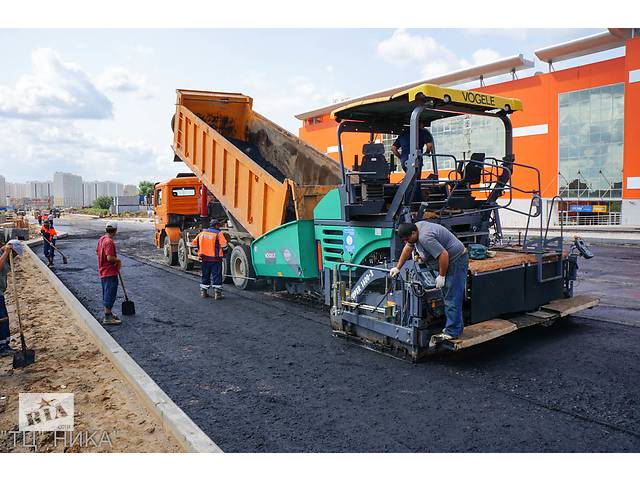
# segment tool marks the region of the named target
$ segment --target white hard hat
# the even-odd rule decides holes
[[[117,221],[112,220],[108,220],[106,224],[105,228],[110,229],[116,229],[118,228],[118,224]]]
[[[13,251],[15,251],[20,257],[23,253],[23,247],[22,243],[18,240],[17,239],[13,239],[6,242],[11,245]]]

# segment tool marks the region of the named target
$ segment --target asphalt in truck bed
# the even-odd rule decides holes
[[[583,264],[578,292],[597,291],[605,305],[547,327],[532,327],[460,353],[438,356],[416,365],[376,353],[331,336],[327,313],[314,306],[274,298],[261,291],[239,291],[227,285],[223,302],[199,298],[198,277],[159,265],[160,256],[152,244],[152,226],[122,223],[116,240],[123,263],[123,273],[129,295],[136,305],[136,317],[124,317],[122,326],[107,328],[116,340],[168,394],[225,452],[515,452],[640,451],[640,294],[634,279],[640,265],[640,249],[623,247],[595,248],[596,258]],[[101,299],[94,248],[104,222],[60,220],[56,226],[72,235],[58,242],[70,259],[68,266],[56,261],[55,273],[98,319],[101,315]],[[120,290],[116,312],[123,298]]]

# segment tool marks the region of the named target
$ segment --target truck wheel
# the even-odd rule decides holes
[[[193,261],[188,258],[188,249],[185,240],[181,238],[178,244],[178,250],[177,254],[178,260],[180,267],[183,271],[190,271],[193,267]]]
[[[171,252],[171,243],[170,239],[168,235],[164,236],[163,253],[165,258],[165,262],[170,266],[174,266],[178,264],[178,252]]]
[[[222,269],[223,283],[231,283],[232,279],[231,278],[230,259],[230,255],[225,255],[222,261]]]
[[[242,290],[248,289],[251,284],[250,278],[255,278],[255,272],[252,264],[250,251],[248,246],[244,245],[238,245],[233,248],[230,257],[230,270],[233,282],[236,287]]]

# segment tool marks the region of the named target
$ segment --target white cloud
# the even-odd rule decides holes
[[[491,49],[485,48],[483,49],[479,49],[472,53],[473,64],[478,65],[489,63],[493,62],[500,59],[500,55],[495,51]]]
[[[0,85],[0,117],[23,118],[31,119],[48,118],[102,119],[112,117],[113,106],[110,100],[99,90],[86,72],[73,63],[63,62],[56,52],[50,49],[43,48],[34,50],[31,57],[32,65],[32,72],[21,76],[13,87]]]
[[[150,55],[154,53],[154,48],[146,45],[144,45],[138,44],[140,45],[136,45],[135,49],[136,53],[138,53],[144,55]]]
[[[172,163],[172,154],[169,149],[159,150],[145,141],[106,137],[87,133],[85,128],[73,123],[61,127],[44,125],[38,122],[19,120],[0,120],[0,128],[9,135],[11,142],[0,142],[0,156],[3,166],[2,170],[11,171],[14,181],[24,181],[30,179],[51,179],[55,171],[67,171],[81,175],[84,180],[112,180],[127,183],[137,183],[140,179],[160,180],[174,175],[186,167]]]
[[[119,66],[107,67],[96,79],[96,83],[102,90],[110,92],[128,92],[135,93],[142,98],[152,98],[157,92],[157,88],[149,85],[145,75],[134,73],[123,67]]]
[[[248,73],[243,83],[247,93],[254,98],[254,108],[260,113],[266,116],[288,130],[297,134],[300,124],[299,120],[295,119],[294,115],[326,104],[333,103],[339,98],[345,98],[344,93],[318,84],[314,81],[304,76],[296,76],[284,80],[278,77],[273,80],[262,72]]]
[[[425,77],[437,76],[451,71],[466,68],[478,64],[486,63],[499,59],[500,55],[492,49],[479,49],[473,52],[470,60],[462,58],[430,36],[413,34],[404,29],[399,29],[394,31],[390,37],[378,43],[377,48],[377,54],[387,62],[398,65],[414,64],[421,67],[421,74]]]
[[[436,40],[429,36],[412,35],[406,29],[399,29],[394,31],[391,37],[380,42],[377,46],[377,53],[385,60],[390,63],[399,64],[405,64],[411,62],[421,62],[428,58],[449,60],[455,58],[454,54],[444,47],[438,44]]]

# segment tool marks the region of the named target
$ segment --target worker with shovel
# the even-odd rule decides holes
[[[104,314],[103,325],[118,325],[122,323],[120,319],[112,312],[112,308],[115,302],[118,288],[118,276],[121,266],[121,260],[117,257],[115,243],[113,239],[117,232],[117,222],[113,221],[108,221],[105,228],[106,232],[99,240],[97,245],[96,252],[98,259],[98,269],[102,287]]]
[[[8,314],[5,301],[5,292],[7,288],[8,281],[8,277],[10,270],[10,255],[17,256],[23,254],[23,248],[20,242],[16,240],[10,240],[7,244],[0,249],[1,254],[0,257],[0,356],[12,355],[14,351],[9,345],[9,341],[10,335]]]
[[[45,220],[41,229],[41,233],[43,237],[44,241],[44,255],[47,259],[49,268],[53,266],[54,254],[54,246],[56,242],[57,237],[57,233],[55,229],[51,224],[49,220]]]

